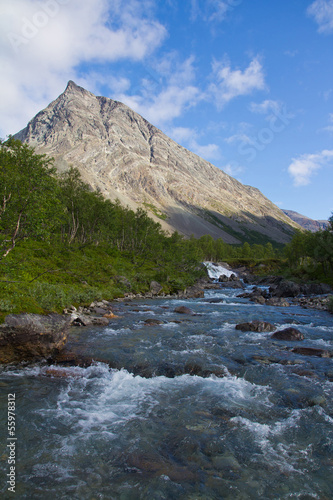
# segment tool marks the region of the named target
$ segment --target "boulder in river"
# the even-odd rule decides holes
[[[185,290],[178,293],[178,298],[183,299],[183,298],[188,299],[199,298],[203,298],[204,296],[204,291],[201,285],[196,284],[194,285],[189,287],[185,289]]]
[[[301,347],[303,348],[293,348],[291,352],[298,354],[312,356],[323,357],[328,358],[332,357],[332,352],[326,350],[314,348]]]
[[[174,312],[182,314],[193,314],[193,311],[189,308],[185,306],[179,306],[174,309]]]
[[[269,322],[254,320],[255,321],[245,323],[237,324],[235,328],[244,332],[246,331],[259,332],[270,332],[274,330],[275,326]]]
[[[18,363],[22,361],[33,361],[44,358],[49,358],[63,347],[67,339],[68,330],[70,325],[70,316],[55,314],[50,314],[46,316],[35,314],[15,314],[6,316],[4,324],[0,325],[0,363]]]
[[[280,330],[274,333],[271,338],[278,340],[295,341],[300,341],[304,339],[304,335],[298,330],[296,328],[290,327],[283,330]]]
[[[153,318],[149,318],[145,320],[144,319],[144,323],[149,326],[151,326],[163,324],[163,321],[162,321],[158,319]]]

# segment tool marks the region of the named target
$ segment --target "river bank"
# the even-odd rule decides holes
[[[262,305],[237,296],[243,290],[219,287],[206,290],[204,297],[187,299],[169,298],[126,298],[112,303],[114,317],[109,319],[109,326],[93,325],[71,327],[64,351],[92,361],[85,366],[48,362],[2,367],[0,371],[0,440],[6,443],[6,406],[8,393],[15,393],[18,425],[17,441],[18,470],[16,490],[21,499],[44,499],[46,491],[60,499],[121,498],[127,500],[163,499],[188,500],[245,499],[329,498],[333,486],[331,476],[327,472],[331,466],[333,431],[333,377],[332,358],[321,354],[333,351],[333,316],[324,311],[305,309],[295,304],[285,307]],[[274,333],[288,328],[297,329],[304,338],[296,341],[273,338]],[[261,328],[254,329],[261,321],[274,326],[272,331]],[[8,472],[5,458],[0,464],[1,474]],[[1,482],[0,492],[6,494],[5,482]],[[235,327],[248,322],[245,330]]]

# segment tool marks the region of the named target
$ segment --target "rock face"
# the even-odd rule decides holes
[[[51,357],[63,347],[66,341],[70,322],[70,318],[62,315],[52,314],[45,316],[34,314],[21,314],[17,315],[8,315],[4,324],[0,325],[0,363],[17,363],[23,361],[33,361],[38,359]]]
[[[117,199],[134,209],[140,206],[150,211],[150,215],[168,231],[177,231],[189,237],[192,233],[196,238],[208,233],[229,243],[238,243],[246,238],[249,230],[259,233],[279,242],[289,241],[295,228],[300,228],[256,188],[243,185],[216,167],[176,143],[139,115],[122,103],[103,97],[98,97],[70,81],[64,93],[31,120],[25,129],[14,136],[36,148],[37,152],[54,156],[57,169],[64,172],[71,164],[80,170],[83,180],[89,184],[93,190],[99,189],[104,196],[113,200]]]
[[[305,229],[310,231],[312,232],[316,232],[322,229],[326,229],[329,225],[328,221],[322,220],[314,220],[309,218],[294,211],[290,210],[283,210],[284,213],[291,219]]]

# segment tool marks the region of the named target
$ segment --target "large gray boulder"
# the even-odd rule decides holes
[[[50,314],[46,316],[34,314],[15,314],[6,316],[4,324],[0,325],[0,363],[18,363],[22,361],[33,361],[44,358],[50,358],[63,347],[67,339],[68,330],[70,325],[70,316],[55,314]]]

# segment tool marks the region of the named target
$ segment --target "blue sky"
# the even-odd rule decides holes
[[[103,95],[124,102],[178,142],[244,183],[258,188],[271,200],[282,208],[292,209],[315,219],[327,219],[333,210],[333,0],[164,0],[10,0],[0,0],[0,93],[0,137],[5,137],[22,129],[35,114],[63,92],[69,78],[97,95]]]

